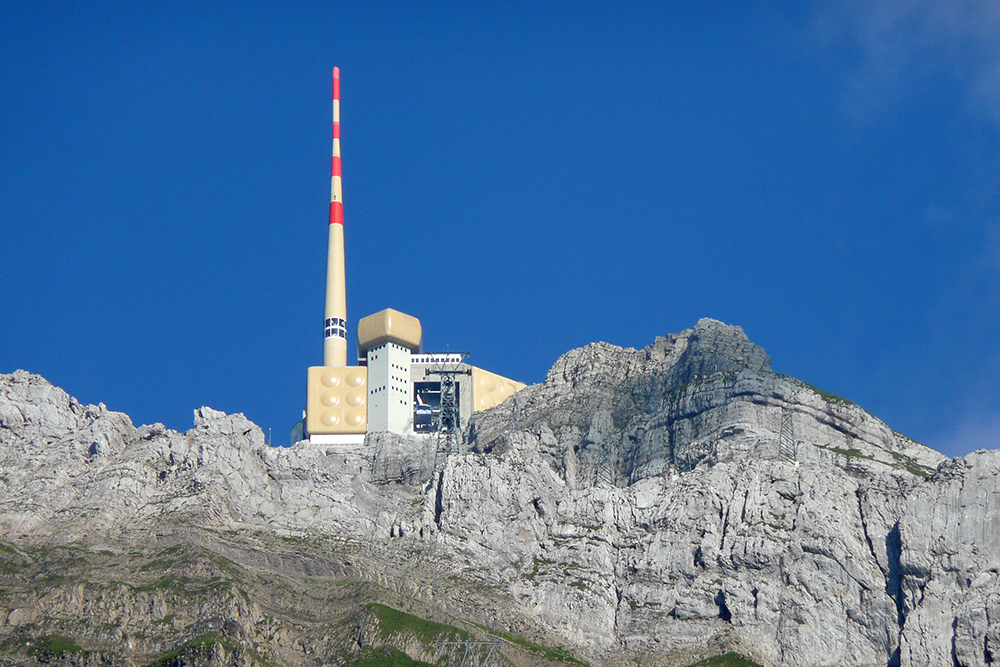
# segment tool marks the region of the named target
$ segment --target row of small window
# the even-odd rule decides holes
[[[437,354],[417,355],[411,355],[411,364],[423,364],[446,363],[462,363],[462,355],[449,353],[435,353]]]
[[[346,329],[347,324],[345,319],[341,318],[325,318],[325,327],[327,328],[336,327]]]
[[[377,393],[386,391],[387,387],[385,384],[381,387],[375,388],[371,390],[371,393]],[[406,389],[393,387],[394,391],[397,391],[404,394],[408,393]]]
[[[325,330],[325,338],[336,337],[342,338],[346,340],[347,336],[346,330],[337,328],[331,328]]]

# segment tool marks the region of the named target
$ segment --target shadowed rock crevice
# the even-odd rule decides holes
[[[443,470],[438,473],[437,482],[435,487],[434,522],[440,529],[441,523],[441,517],[444,510],[443,494],[444,482],[444,472]]]
[[[902,545],[898,521],[886,536],[886,551],[888,562],[888,571],[886,579],[886,591],[895,602],[897,614],[897,624],[901,632],[905,623],[905,606],[901,582],[902,574],[900,561]]]
[[[726,603],[725,593],[720,590],[716,595],[714,601],[718,608],[718,617],[728,623],[732,621],[732,614]]]
[[[952,623],[951,648],[951,658],[953,667],[967,667],[962,665],[958,658],[957,651],[958,620],[956,617]]]

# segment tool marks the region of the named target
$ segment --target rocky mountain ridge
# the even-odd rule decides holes
[[[465,450],[434,469],[434,454],[426,442],[375,433],[357,450],[299,444],[289,449],[267,447],[261,430],[243,417],[201,408],[186,434],[155,425],[135,427],[126,415],[79,403],[38,376],[21,371],[0,378],[0,657],[13,665],[52,660],[114,664],[349,664],[375,657],[443,661],[439,637],[497,638],[502,644],[499,660],[519,665],[565,662],[680,665],[733,650],[762,665],[987,665],[1000,648],[1000,485],[1000,453],[983,450],[954,461],[893,431],[854,404],[772,371],[769,357],[738,328],[703,319],[693,329],[658,339],[643,351],[595,343],[562,355],[543,381],[471,420]],[[38,649],[56,637],[75,650]]]

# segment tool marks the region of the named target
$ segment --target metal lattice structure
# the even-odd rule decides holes
[[[781,420],[781,425],[779,437],[779,457],[783,460],[790,461],[795,461],[796,457],[796,444],[795,440],[791,413],[787,410],[783,410]]]
[[[447,667],[488,667],[493,656],[499,653],[500,641],[440,641],[437,645],[445,650],[447,658]]]
[[[595,477],[598,484],[614,485],[613,470],[610,448],[606,442],[602,442],[599,449],[595,470]]]
[[[451,454],[460,454],[463,437],[460,412],[458,401],[456,377],[460,375],[471,375],[471,370],[460,368],[460,362],[448,365],[444,365],[432,371],[428,371],[428,375],[437,375],[441,378],[440,414],[438,422],[434,469]]]

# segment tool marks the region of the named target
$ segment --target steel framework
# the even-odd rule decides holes
[[[796,458],[796,446],[791,413],[786,409],[782,411],[780,432],[779,437],[779,457],[784,460],[793,462]]]
[[[443,364],[437,369],[427,371],[428,375],[438,375],[441,380],[440,411],[437,432],[434,469],[450,455],[460,453],[463,440],[461,418],[456,387],[456,377],[460,375],[471,375],[471,370],[460,368],[462,361],[451,364]],[[461,359],[464,360],[465,354],[461,352]]]
[[[448,660],[447,667],[487,667],[492,657],[497,651],[501,644],[498,640],[491,641],[439,641],[437,645],[445,649]]]

